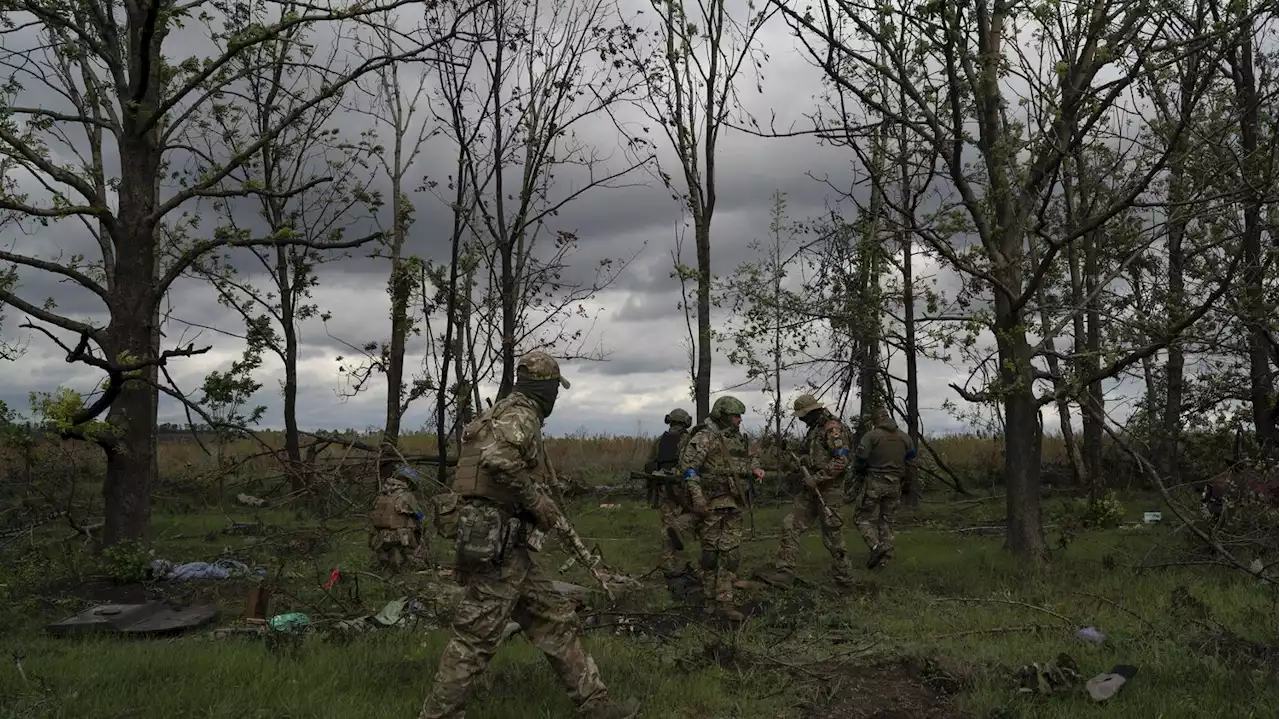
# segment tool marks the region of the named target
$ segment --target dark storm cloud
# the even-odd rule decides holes
[[[685,318],[679,308],[679,283],[671,277],[671,251],[678,225],[688,223],[678,202],[648,174],[638,172],[624,181],[648,185],[588,192],[547,222],[549,229],[573,231],[580,239],[568,273],[570,281],[590,281],[601,257],[625,258],[643,250],[591,307],[605,308],[591,335],[610,353],[604,362],[568,361],[565,371],[575,381],[546,426],[553,435],[579,431],[627,434],[660,429],[661,416],[675,406],[694,407],[688,396]],[[810,138],[764,139],[726,130],[718,154],[718,201],[712,240],[714,271],[722,277],[753,256],[749,241],[767,237],[772,192],[786,191],[792,221],[825,214],[832,192],[811,176],[830,179],[837,187],[849,187],[853,176],[851,151],[821,147]],[[335,355],[354,356],[336,337],[356,345],[387,337],[386,259],[369,259],[356,249],[354,258],[320,267],[315,303],[334,314],[326,326],[314,319],[303,324],[298,419],[308,429],[380,426],[384,409],[382,379],[376,378],[369,392],[350,400],[339,399]],[[217,303],[212,288],[184,278],[171,288],[165,346],[192,340],[214,348],[207,356],[173,361],[171,372],[185,390],[194,391],[210,369],[226,369],[243,349],[239,341],[193,325],[241,332],[240,317]],[[778,109],[780,128],[803,119],[821,85],[811,67],[794,50],[783,26],[766,35],[773,59],[766,71],[763,94],[757,94],[748,78],[741,87],[753,113],[766,125],[772,107]],[[87,392],[101,376],[91,368],[69,366],[47,340],[36,335],[26,356],[0,374],[0,399],[23,408],[30,389],[51,390],[60,383]],[[415,217],[405,252],[437,261],[447,259],[452,220],[448,207],[428,192],[414,192]],[[946,383],[963,379],[944,363],[921,361],[921,402],[927,427],[934,433],[955,424],[940,409],[943,400],[955,396]],[[52,294],[66,312],[101,312],[101,303],[92,294],[72,292],[46,275],[23,274],[24,296],[37,302]],[[438,138],[429,141],[409,174],[411,187],[424,178],[441,179],[453,165],[456,147]],[[35,247],[43,254],[53,248],[91,254],[97,250],[79,225],[64,221],[50,227]],[[271,359],[258,377],[263,386],[250,402],[268,406],[264,427],[280,427],[279,366]],[[582,136],[621,163],[616,131],[603,116],[598,123],[583,125]],[[378,221],[352,214],[346,236],[363,236],[391,223],[385,207]],[[254,200],[232,202],[236,223],[263,231]],[[743,377],[718,354],[714,363],[713,389],[738,383]],[[261,286],[267,280],[260,265],[245,251],[236,251],[233,262]],[[333,120],[348,138],[369,127],[364,116],[345,112]],[[182,208],[202,212],[201,232],[208,234],[224,219],[205,201]],[[428,422],[431,406],[419,401],[404,419],[408,428]],[[763,408],[767,400],[755,387],[733,390],[751,408]],[[184,421],[180,405],[165,398],[160,409],[162,421]],[[797,372],[784,378],[786,401],[802,386],[806,377]],[[408,351],[410,371],[416,370],[426,345],[415,338]],[[553,193],[565,192],[582,177],[566,169]],[[693,229],[685,229],[683,262],[694,263]],[[2,337],[14,337],[15,311],[7,308]],[[668,172],[674,171],[669,149],[662,147],[659,156]],[[389,183],[379,177],[373,187],[389,195]],[[763,418],[752,409],[747,424],[757,427]],[[841,209],[850,218],[855,210],[847,203]]]

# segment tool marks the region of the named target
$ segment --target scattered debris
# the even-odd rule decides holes
[[[1078,665],[1067,653],[1060,653],[1054,663],[1034,663],[1020,667],[1015,674],[1018,684],[1018,693],[1051,694],[1069,690],[1079,685],[1082,679]]]
[[[303,613],[297,612],[292,612],[273,616],[268,622],[268,626],[275,631],[287,632],[307,627],[311,624],[309,616]]]
[[[234,575],[265,577],[268,571],[260,567],[251,570],[247,564],[231,559],[220,559],[215,562],[188,562],[181,564],[175,564],[165,559],[152,559],[151,564],[151,576],[173,582],[195,579],[228,579]]]
[[[1080,629],[1075,635],[1079,638],[1089,642],[1098,643],[1105,641],[1106,635],[1092,626],[1088,626]]]
[[[56,636],[66,636],[95,633],[145,634],[168,634],[201,626],[215,619],[220,614],[216,604],[207,604],[185,607],[164,602],[152,601],[139,604],[106,604],[96,606],[47,626],[47,631]]]
[[[270,592],[269,588],[261,584],[253,584],[249,589],[246,599],[244,615],[247,620],[251,621],[256,620],[261,621],[265,621],[266,613],[270,598]]]
[[[266,505],[266,500],[255,496],[244,493],[239,493],[236,497],[237,502],[242,505],[250,507],[262,507]]]
[[[1133,678],[1138,673],[1138,668],[1131,665],[1117,665],[1109,672],[1100,674],[1086,681],[1086,690],[1093,700],[1099,702],[1105,701],[1115,695],[1129,679]]]
[[[1161,521],[1162,517],[1162,513],[1159,511],[1145,511],[1143,517],[1143,523],[1157,523]]]

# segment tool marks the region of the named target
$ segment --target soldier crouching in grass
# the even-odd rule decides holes
[[[687,443],[681,453],[680,463],[693,510],[700,518],[698,529],[701,546],[700,566],[704,575],[705,593],[711,599],[714,614],[732,621],[742,621],[745,617],[735,606],[733,587],[740,561],[740,548],[743,531],[743,507],[747,501],[747,488],[743,483],[753,477],[758,482],[763,476],[763,471],[749,452],[746,438],[740,431],[741,416],[745,411],[745,405],[735,397],[725,396],[716,400],[704,425]]]
[[[558,363],[546,353],[534,351],[519,359],[514,390],[465,427],[453,490],[460,496],[456,544],[456,575],[466,592],[453,620],[453,637],[442,654],[431,692],[423,706],[419,719],[463,719],[471,682],[483,672],[499,647],[508,621],[517,621],[529,642],[541,650],[579,711],[586,719],[630,719],[639,711],[635,699],[621,706],[609,697],[594,660],[581,645],[579,619],[571,601],[557,593],[533,555],[541,548],[542,534],[564,521],[545,484],[546,460],[540,425],[552,411],[560,388],[571,386],[560,374]]]
[[[656,503],[662,528],[662,567],[668,588],[675,600],[702,601],[702,578],[692,564],[683,558],[684,538],[689,536],[696,527],[700,517],[691,510],[691,503],[679,472],[680,455],[690,438],[689,428],[693,421],[687,410],[676,408],[663,418],[669,429],[657,439],[644,470],[658,482]]]
[[[378,567],[396,573],[421,563],[427,545],[421,525],[424,517],[414,491],[418,488],[418,475],[410,467],[398,466],[390,477],[384,480],[370,516],[372,527],[370,542]]]

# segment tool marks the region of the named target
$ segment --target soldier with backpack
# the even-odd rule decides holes
[[[679,472],[680,454],[689,440],[692,418],[686,410],[677,407],[663,418],[669,428],[656,440],[644,470],[655,484],[654,493],[662,529],[662,567],[669,591],[678,600],[700,601],[702,597],[702,578],[692,564],[684,558],[684,538],[689,537],[699,518],[694,512]]]

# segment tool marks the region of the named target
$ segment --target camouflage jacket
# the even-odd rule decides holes
[[[542,439],[542,415],[534,400],[520,393],[514,392],[497,402],[487,411],[490,427],[489,439],[480,449],[479,465],[498,481],[513,491],[523,506],[533,508],[551,500],[545,481],[545,457]]]
[[[803,461],[821,488],[842,479],[847,468],[851,442],[848,432],[839,419],[828,413],[822,420],[809,429],[805,437]]]
[[[714,509],[719,498],[731,498],[735,501],[745,501],[745,482],[751,480],[744,476],[760,467],[759,458],[750,453],[747,437],[736,429],[721,429],[709,418],[703,427],[688,440],[681,452],[680,465],[690,491],[706,495]]]
[[[393,477],[386,480],[376,502],[372,518],[375,529],[390,530],[406,525],[417,527],[424,516],[417,498],[407,482]],[[399,520],[396,515],[406,517]]]
[[[855,457],[855,466],[860,473],[865,472],[889,478],[903,478],[909,468],[914,472],[917,459],[916,449],[910,437],[900,429],[894,420],[890,418],[877,424],[861,438]]]

